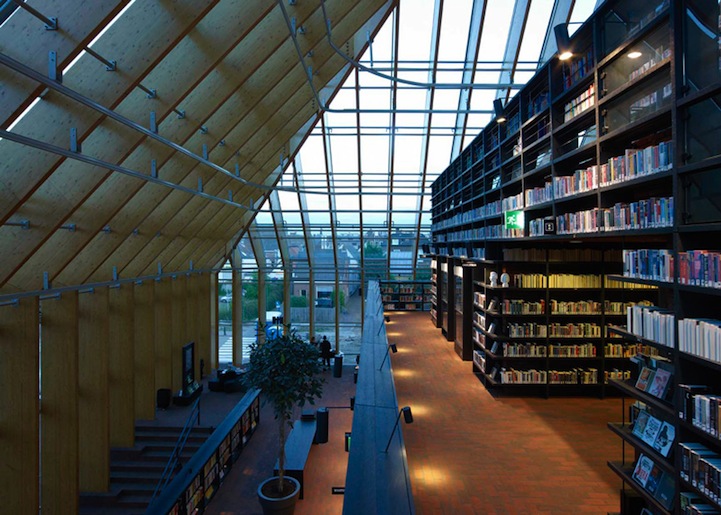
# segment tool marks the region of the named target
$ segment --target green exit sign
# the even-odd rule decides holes
[[[507,211],[504,213],[505,217],[505,229],[524,229],[524,211],[520,210],[515,211]]]

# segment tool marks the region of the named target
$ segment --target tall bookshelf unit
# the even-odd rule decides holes
[[[721,512],[721,312],[721,87],[721,15],[718,2],[703,0],[606,0],[571,37],[573,57],[565,62],[554,57],[505,105],[505,124],[492,120],[432,185],[432,238],[435,263],[459,260],[473,268],[472,288],[462,295],[473,295],[471,314],[473,370],[489,388],[513,391],[539,390],[546,395],[586,389],[602,395],[617,390],[632,400],[634,415],[643,411],[668,425],[675,433],[667,456],[635,432],[637,418],[608,425],[623,441],[624,460],[608,464],[622,479],[622,513],[686,513],[690,502]],[[671,370],[669,389],[662,397],[649,395],[635,386],[643,364],[651,370]],[[551,287],[553,275],[598,276],[594,286]],[[556,337],[556,318],[560,326],[584,328],[580,344]],[[552,253],[598,251],[601,260],[551,259]],[[559,369],[584,380],[569,387],[550,382]],[[617,309],[648,300],[654,305],[633,307],[638,319]],[[653,480],[644,486],[642,466],[650,463]],[[550,353],[573,354],[573,358],[552,357]],[[501,274],[508,274],[508,288],[502,285]],[[512,259],[509,249],[524,257]],[[462,323],[469,324],[465,307]]]
[[[397,281],[379,281],[384,311],[429,311],[433,302],[432,295],[432,283],[428,281]]]

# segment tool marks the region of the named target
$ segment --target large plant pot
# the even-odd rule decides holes
[[[288,476],[284,476],[284,484],[286,485],[282,497],[278,497],[277,486],[279,479],[278,477],[272,477],[262,482],[258,488],[257,492],[260,503],[263,509],[263,513],[267,515],[292,515],[295,509],[295,505],[300,493],[300,483],[294,478]]]

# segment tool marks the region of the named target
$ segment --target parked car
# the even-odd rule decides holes
[[[221,297],[220,296],[219,301],[221,303],[231,303],[232,301],[232,295],[226,295]]]

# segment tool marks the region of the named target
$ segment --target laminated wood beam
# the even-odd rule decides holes
[[[183,374],[182,351],[183,346],[189,342],[187,331],[186,319],[187,311],[187,301],[186,297],[187,285],[185,274],[180,274],[171,280],[172,288],[171,343],[171,357],[172,379],[173,391],[177,391],[181,389],[183,385]]]
[[[79,448],[79,487],[82,492],[106,492],[109,487],[110,418],[109,377],[109,304],[107,288],[98,288],[93,291],[79,294],[78,302],[78,437],[81,444]]]
[[[217,325],[215,319],[217,316],[217,274],[202,275],[198,288],[198,327],[199,337],[196,344],[198,363],[202,358],[208,370],[212,370],[217,368],[217,360],[213,361],[211,353],[212,335],[217,335]],[[217,336],[214,338],[217,342]]]
[[[155,339],[154,343],[155,355],[155,390],[173,387],[172,378],[172,284],[170,279],[163,279],[155,282],[154,293],[154,312],[155,316],[154,325],[154,331]]]
[[[199,299],[199,294],[200,282],[203,277],[199,274],[189,274],[186,279],[186,294],[185,298],[186,304],[186,313],[185,317],[186,333],[186,337],[187,341],[191,341],[198,342],[200,335],[198,328],[198,313],[200,312]],[[199,360],[196,356],[194,367],[195,367],[195,377],[199,382],[201,378],[199,366]],[[208,373],[207,365],[204,369],[204,374]]]
[[[41,407],[41,458],[42,466],[40,478],[43,513],[77,513],[79,492],[78,411],[78,292],[66,292],[60,297],[41,301],[42,318],[41,375],[42,402]]]
[[[37,297],[20,299],[18,305],[8,305],[0,307],[0,361],[0,404],[3,408],[0,417],[0,454],[3,458],[3,464],[0,468],[0,482],[3,494],[3,509],[10,513],[39,513],[39,445],[39,391],[38,387],[39,365],[38,345],[39,341],[39,305]]]
[[[130,284],[124,284],[117,288],[110,289],[109,294],[110,314],[109,318],[110,330],[109,346],[110,436],[110,445],[118,447],[130,447],[134,445],[135,416],[135,350],[136,346],[134,341],[135,329],[134,285]]]
[[[155,416],[155,394],[156,390],[155,377],[155,355],[154,344],[155,338],[154,281],[146,281],[140,284],[136,284],[133,289],[134,331],[134,391],[135,419],[152,420]]]

